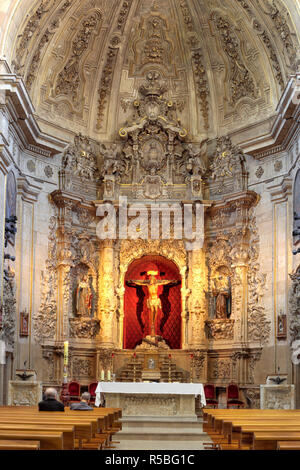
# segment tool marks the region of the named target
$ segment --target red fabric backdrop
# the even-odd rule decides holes
[[[145,256],[133,262],[129,267],[125,277],[124,318],[124,349],[134,349],[142,340],[146,336],[150,334],[149,313],[147,306],[147,288],[143,286],[130,287],[126,285],[126,281],[144,279],[148,279],[147,275],[142,273],[149,270],[157,270],[164,273],[164,275],[159,274],[156,278],[170,280],[182,280],[177,266],[173,262],[161,256],[150,255],[152,256]],[[169,346],[173,349],[181,349],[181,285],[177,285],[172,287],[166,286],[160,286],[158,292],[162,306],[162,310],[157,313],[155,324],[157,334],[162,336]]]

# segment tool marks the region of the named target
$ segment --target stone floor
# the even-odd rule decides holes
[[[204,450],[203,446],[203,442],[211,442],[210,437],[202,430],[202,419],[192,422],[185,422],[172,419],[159,419],[155,417],[146,419],[134,418],[124,418],[123,421],[122,431],[118,433],[114,436],[114,441],[120,441],[115,444],[116,450]]]

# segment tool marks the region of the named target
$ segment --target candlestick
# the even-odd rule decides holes
[[[192,384],[193,380],[193,359],[194,355],[192,353],[191,355],[190,358],[191,356],[190,371],[190,381]]]
[[[103,368],[101,371],[101,381],[104,381],[105,377]]]
[[[111,381],[111,373],[110,368],[107,372],[107,381]]]
[[[64,344],[64,365],[66,365],[67,367],[68,363],[68,343],[69,345],[68,341],[65,341]]]

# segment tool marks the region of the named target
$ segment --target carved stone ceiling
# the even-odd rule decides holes
[[[191,137],[197,140],[226,133],[272,116],[289,75],[296,70],[297,35],[289,12],[282,0],[162,0],[156,2],[151,0],[40,0],[30,2],[27,10],[17,15],[14,24],[18,23],[14,46],[7,53],[14,71],[23,77],[35,107],[39,124],[43,130],[69,140],[74,132],[80,132],[93,138],[110,141],[114,139],[119,128],[127,121],[128,102],[138,98],[137,90],[149,70],[158,71],[168,90],[168,99],[177,101],[177,112],[181,122],[189,131]],[[25,1],[17,8],[24,9],[29,2]]]

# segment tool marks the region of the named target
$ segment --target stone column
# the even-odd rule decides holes
[[[59,206],[58,240],[58,261],[57,265],[58,285],[57,313],[56,336],[56,341],[61,342],[68,339],[69,335],[69,322],[68,322],[70,306],[72,302],[71,279],[70,280],[71,268],[73,264],[72,259],[72,253],[70,249],[70,235],[72,219],[72,208],[73,204],[72,201],[64,201]]]
[[[17,181],[17,213],[18,221],[16,239],[16,274],[17,296],[17,312],[25,311],[29,313],[29,336],[25,338],[19,338],[15,350],[17,361],[16,368],[22,368],[26,359],[28,369],[32,366],[31,362],[32,334],[31,336],[32,324],[32,312],[34,304],[35,288],[35,279],[34,279],[36,259],[36,221],[35,208],[40,192],[42,188],[34,183],[31,179],[20,177]],[[19,330],[19,324],[17,329]]]
[[[234,272],[232,283],[232,303],[233,309],[231,319],[235,319],[234,338],[235,343],[246,343],[248,340],[248,327],[247,323],[248,303],[248,283],[247,276],[249,256],[247,247],[242,244],[241,245],[233,248],[231,255],[233,262],[231,266]]]
[[[114,240],[104,240],[102,243],[102,248],[100,257],[99,276],[99,292],[98,315],[100,319],[100,337],[101,347],[113,348],[115,346],[113,340],[113,322],[115,318],[116,304],[114,274]]]

